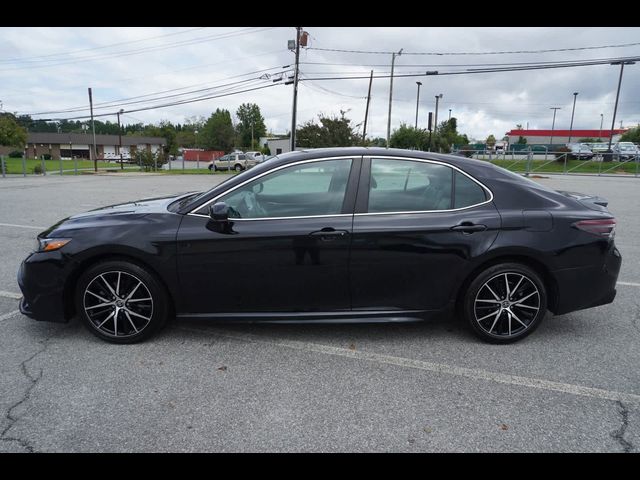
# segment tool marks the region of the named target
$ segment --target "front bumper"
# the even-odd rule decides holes
[[[59,252],[33,253],[22,262],[17,275],[18,284],[24,296],[20,301],[19,308],[22,314],[39,321],[45,321],[63,323],[69,320],[65,314],[64,301],[63,297],[65,277]]]
[[[557,315],[563,314],[578,310],[590,308],[611,303],[615,300],[616,292],[616,284],[621,265],[621,256],[615,245],[611,245],[602,265],[564,269],[553,272],[557,286],[557,301],[555,307],[552,311]]]

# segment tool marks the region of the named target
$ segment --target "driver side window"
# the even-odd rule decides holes
[[[247,219],[254,218],[289,217],[328,215],[341,214],[349,176],[353,159],[338,159],[313,162],[287,167],[254,180],[221,197],[217,201],[224,202],[229,206],[230,217]]]

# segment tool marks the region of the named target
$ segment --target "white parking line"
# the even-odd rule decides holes
[[[12,317],[20,313],[19,310],[17,310],[1,315],[0,316],[0,322],[7,319]]]
[[[521,386],[600,399],[618,401],[640,405],[640,395],[558,382],[535,378],[493,372],[481,369],[467,368],[375,353],[348,349],[313,343],[296,341],[266,340],[258,335],[230,333],[218,330],[209,330],[186,327],[177,327],[183,330],[210,333],[223,337],[244,341],[330,355],[338,356],[390,365],[416,369],[441,374],[470,378],[476,380],[485,380],[504,384]]]
[[[6,291],[0,290],[0,297],[2,297],[14,299],[20,299],[22,298],[22,294]]]
[[[43,230],[47,228],[47,227],[29,225],[11,224],[9,223],[0,223],[0,226],[23,228],[39,230]]]
[[[629,282],[619,281],[618,280],[617,285],[629,286],[640,287],[640,283]]]

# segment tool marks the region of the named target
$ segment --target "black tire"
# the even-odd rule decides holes
[[[239,172],[243,170],[243,168],[241,164],[237,164],[234,166],[234,170],[237,172]]]
[[[517,263],[502,263],[490,267],[480,273],[469,285],[464,295],[462,309],[463,317],[474,333],[485,341],[497,344],[511,343],[520,340],[533,332],[543,320],[547,309],[547,295],[544,283],[538,274],[530,267]],[[507,299],[507,284],[512,296]]]
[[[141,266],[125,260],[108,260],[93,265],[82,273],[77,282],[75,299],[78,315],[90,332],[105,341],[120,344],[129,344],[143,341],[150,337],[163,327],[171,310],[166,290],[156,276]],[[115,289],[121,296],[116,298],[113,294]],[[105,305],[104,299],[112,304]],[[125,302],[127,295],[131,300]],[[116,299],[119,305],[116,310]]]

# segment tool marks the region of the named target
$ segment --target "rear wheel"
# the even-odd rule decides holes
[[[169,306],[166,293],[162,285],[153,274],[137,264],[120,260],[112,260],[98,263],[83,273],[78,281],[76,292],[76,304],[79,315],[85,325],[93,334],[106,341],[121,344],[134,343],[147,339],[163,326],[168,316]]]
[[[537,328],[546,314],[547,298],[545,286],[538,274],[527,266],[515,263],[504,263],[490,267],[478,275],[471,283],[464,297],[463,314],[467,322],[477,336],[490,343],[510,343],[524,338]]]
[[[234,170],[237,172],[239,172],[243,170],[242,165],[238,164],[237,164],[234,166]]]

